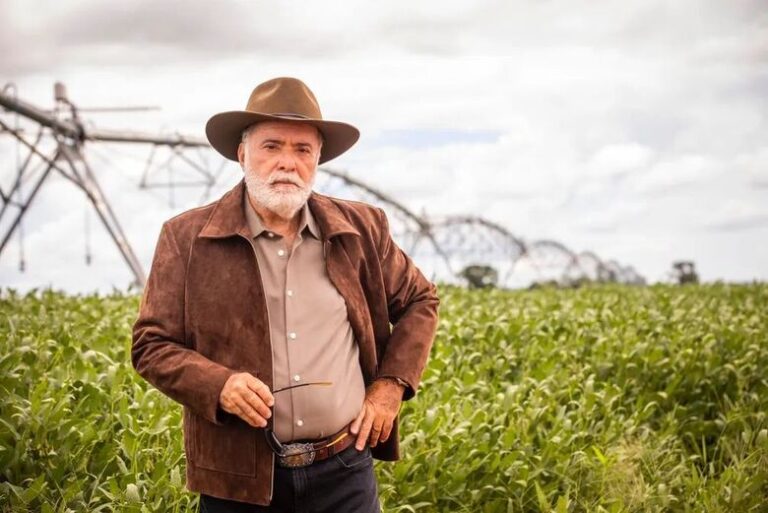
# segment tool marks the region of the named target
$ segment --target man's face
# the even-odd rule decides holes
[[[245,141],[241,143],[238,149],[238,158],[244,171],[246,184],[249,194],[254,201],[285,219],[291,219],[308,198],[313,186],[321,147],[321,140],[318,130],[312,126],[298,123],[278,121],[259,122],[248,134]]]

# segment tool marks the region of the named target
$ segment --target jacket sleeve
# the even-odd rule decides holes
[[[379,209],[382,231],[379,247],[384,285],[387,298],[389,317],[393,327],[382,358],[377,377],[388,377],[399,378],[407,383],[402,400],[408,400],[415,395],[434,340],[438,319],[438,310],[439,300],[435,285],[426,279],[410,258],[391,238],[387,217],[383,210]]]
[[[230,416],[218,406],[219,394],[229,376],[237,372],[210,360],[187,345],[184,326],[186,258],[182,256],[170,225],[166,220],[162,227],[156,247],[150,272],[141,300],[138,317],[133,326],[131,355],[133,367],[142,377],[172,399],[188,407],[211,422],[220,425]]]

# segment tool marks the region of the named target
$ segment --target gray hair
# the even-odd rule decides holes
[[[245,143],[249,135],[258,124],[258,122],[252,124],[248,126],[242,131],[241,136],[241,142]]]

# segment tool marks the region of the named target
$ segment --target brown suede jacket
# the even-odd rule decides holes
[[[266,305],[255,255],[243,209],[245,186],[244,179],[214,203],[184,212],[166,221],[162,227],[137,319],[133,327],[132,364],[139,374],[163,393],[183,405],[183,424],[187,485],[190,491],[263,505],[270,504],[272,490],[273,454],[267,445],[262,431],[220,408],[217,400],[226,380],[234,373],[248,371],[272,388],[272,358]],[[359,347],[360,363],[366,385],[383,376],[399,377],[408,383],[403,400],[414,397],[435,336],[439,302],[435,287],[391,239],[387,220],[382,209],[362,203],[337,199],[313,192],[307,202],[322,232],[328,276],[346,302],[349,319]],[[398,460],[399,456],[397,417],[388,441],[372,449],[375,459]]]

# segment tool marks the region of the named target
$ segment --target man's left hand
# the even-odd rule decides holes
[[[386,378],[381,378],[376,380],[368,387],[362,408],[359,414],[352,424],[350,430],[353,435],[357,435],[356,448],[359,451],[363,450],[367,441],[371,447],[375,447],[379,442],[384,442],[389,438],[394,420],[399,411],[404,391],[404,386],[398,383],[396,379]]]

